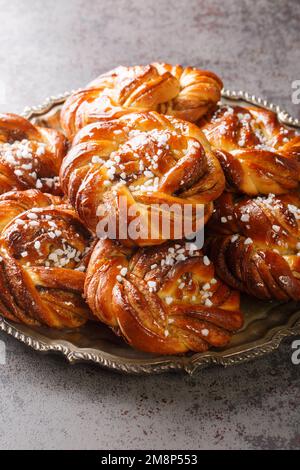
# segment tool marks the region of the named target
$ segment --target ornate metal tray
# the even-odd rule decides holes
[[[278,348],[282,340],[286,337],[294,335],[300,335],[300,303],[291,302],[287,304],[283,304],[272,302],[262,302],[246,296],[242,296],[242,308],[245,315],[245,324],[242,330],[235,335],[230,345],[220,350],[211,350],[205,353],[190,354],[183,356],[157,356],[140,352],[132,349],[110,331],[106,326],[99,324],[89,324],[75,331],[58,331],[45,328],[30,328],[24,325],[15,324],[4,319],[0,315],[0,329],[36,350],[42,352],[55,352],[63,354],[70,363],[89,361],[117,371],[136,374],[151,373],[159,373],[174,370],[183,370],[191,374],[202,368],[211,364],[217,364],[225,366],[233,365],[262,356]],[[25,109],[23,115],[39,125],[46,125],[59,128],[59,116],[61,105],[70,93],[66,93],[60,96],[48,98],[45,103],[39,106]],[[229,103],[249,103],[275,111],[282,122],[289,126],[300,128],[300,122],[281,109],[277,106],[262,99],[241,91],[237,92],[224,90],[222,94],[222,101]]]

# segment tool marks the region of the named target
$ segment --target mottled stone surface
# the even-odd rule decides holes
[[[281,347],[279,351],[260,360],[233,368],[210,368],[193,378],[182,375],[170,375],[150,377],[124,377],[90,366],[68,366],[61,357],[40,355],[0,333],[7,346],[7,365],[0,365],[0,448],[99,448],[121,449],[146,448],[182,449],[205,448],[300,448],[300,366],[292,366],[290,341]],[[113,0],[54,0],[43,2],[36,0],[0,0],[0,71],[0,110],[19,112],[28,104],[38,104],[47,96],[80,86],[99,73],[119,64],[147,63],[154,60],[188,63],[211,69],[220,74],[227,88],[245,89],[275,101],[300,118],[300,108],[291,102],[291,82],[300,78],[300,3],[296,0],[225,0]]]

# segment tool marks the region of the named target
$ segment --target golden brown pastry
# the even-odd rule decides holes
[[[91,239],[90,234],[77,217],[73,211],[61,206],[55,207],[51,206],[47,208],[34,208],[21,214],[5,227],[0,237],[0,311],[3,316],[13,321],[20,322],[30,325],[45,325],[55,328],[75,328],[85,323],[90,317],[90,312],[82,297],[85,275],[85,269],[88,257],[88,249]]]
[[[19,191],[11,191],[0,195],[0,234],[8,223],[20,214],[25,211],[33,208],[37,208],[46,207],[52,205],[62,205],[63,201],[61,197],[49,194],[43,193],[39,190],[29,189],[31,190]]]
[[[210,117],[201,121],[200,126],[208,139],[222,166],[226,178],[228,190],[254,196],[260,194],[268,195],[269,193],[278,194],[286,193],[298,187],[300,178],[300,135],[294,130],[288,129],[279,122],[276,113],[254,107],[228,106],[222,106]]]
[[[60,194],[59,180],[58,176],[61,163],[66,151],[66,141],[64,136],[59,132],[53,129],[34,126],[27,120],[20,116],[13,114],[0,114],[0,195],[11,190],[25,190],[30,188],[34,188],[52,194]]]
[[[300,300],[300,203],[299,194],[294,193],[278,196],[271,194],[267,197],[245,198],[235,200],[235,196],[230,193],[225,193],[215,202],[216,210],[209,224],[209,229],[206,233],[208,240],[206,249],[208,254],[214,262],[217,274],[223,281],[234,288],[248,293],[260,299]]]
[[[76,135],[72,147],[63,162],[61,169],[61,185],[83,222],[94,232],[98,222],[113,212],[119,218],[121,202],[125,201],[128,209],[127,216],[120,222],[131,222],[130,209],[138,205],[142,219],[148,220],[150,205],[157,204],[177,204],[181,207],[189,203],[195,208],[197,204],[206,204],[206,218],[210,215],[212,208],[211,202],[221,194],[224,188],[224,176],[218,161],[212,152],[206,139],[197,126],[174,118],[161,115],[155,112],[127,114],[119,119],[94,123],[84,128]],[[154,232],[133,242],[138,245],[158,244],[164,241],[162,234],[155,228]],[[103,212],[99,213],[98,207],[101,203]],[[163,213],[158,209],[160,218]]]
[[[113,328],[116,333],[122,335],[130,345],[143,351],[160,354],[177,354],[189,351],[205,351],[211,346],[222,347],[230,341],[232,334],[242,326],[243,318],[239,308],[239,294],[231,289],[214,277],[214,269],[207,256],[203,256],[194,244],[170,243],[156,247],[133,250],[111,240],[100,240],[93,251],[88,268],[85,286],[85,296],[92,311],[100,320]]]
[[[62,127],[69,138],[73,137],[79,129],[91,122],[117,118],[129,112],[155,111],[193,122],[199,119],[219,101],[223,85],[221,80],[214,73],[190,67],[174,66],[163,63],[155,63],[151,65],[127,67],[121,66],[105,74],[101,75],[84,89],[73,94],[66,102],[63,108],[61,116]]]

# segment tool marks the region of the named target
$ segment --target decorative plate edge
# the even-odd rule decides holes
[[[35,339],[31,336],[19,331],[0,316],[0,330],[6,333],[35,350],[44,353],[55,352],[63,354],[69,363],[73,364],[81,362],[92,362],[108,369],[130,374],[147,374],[160,373],[172,371],[184,371],[191,375],[193,375],[201,369],[210,365],[220,365],[225,367],[246,362],[270,353],[276,350],[284,339],[293,336],[300,335],[300,319],[291,328],[278,328],[265,344],[254,346],[248,350],[237,354],[233,353],[224,357],[220,356],[219,353],[211,351],[201,356],[197,354],[191,357],[182,356],[176,361],[167,357],[163,360],[159,359],[157,364],[139,364],[137,365],[121,363],[101,356],[101,353],[89,352],[83,350],[79,351],[71,347],[71,343],[64,341],[65,344],[58,343],[48,344],[41,340]]]

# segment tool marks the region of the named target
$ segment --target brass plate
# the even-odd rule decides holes
[[[300,335],[300,303],[291,302],[285,304],[273,302],[264,302],[242,295],[242,309],[245,314],[245,326],[233,338],[229,346],[218,350],[213,349],[204,353],[189,354],[182,356],[159,356],[140,352],[129,347],[124,341],[113,334],[105,325],[91,323],[75,331],[60,331],[44,328],[33,328],[13,323],[0,317],[0,329],[36,350],[42,352],[55,352],[63,354],[70,363],[89,361],[117,371],[135,374],[148,374],[159,373],[174,370],[183,370],[191,374],[208,365],[215,364],[226,366],[238,364],[264,355],[276,349],[284,338],[295,335]],[[51,97],[43,104],[39,106],[25,109],[23,115],[39,125],[48,125],[52,127],[59,127],[59,116],[61,105],[70,93],[66,93],[58,97]],[[300,128],[300,121],[293,118],[277,106],[262,99],[241,91],[235,92],[224,90],[222,96],[224,102],[245,104],[250,103],[263,108],[270,109],[276,112],[281,122],[292,127]]]

